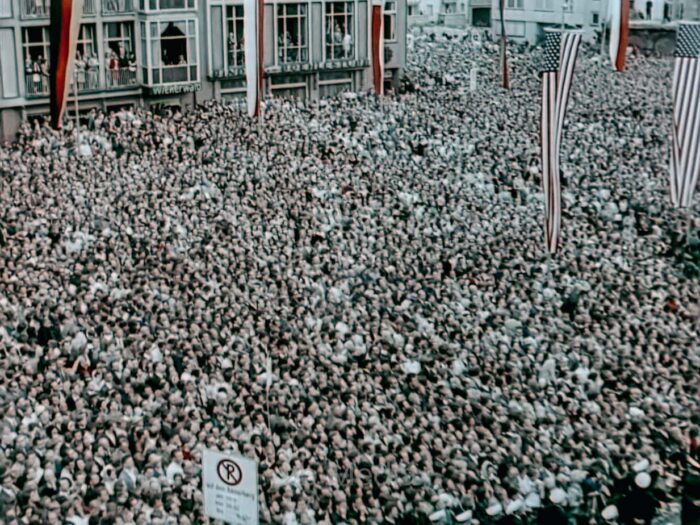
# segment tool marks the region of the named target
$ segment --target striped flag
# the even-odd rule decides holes
[[[505,0],[500,0],[499,4],[500,16],[501,37],[500,46],[500,59],[502,82],[502,88],[509,89],[509,75],[507,59],[507,37],[504,17],[505,11]]]
[[[264,0],[246,0],[244,7],[244,39],[245,65],[247,88],[247,103],[249,116],[258,118],[261,114],[264,89]]]
[[[79,31],[83,8],[83,0],[52,0],[50,11],[50,44],[49,75],[51,122],[53,129],[60,129],[62,125],[62,120],[66,105],[72,77],[72,69],[75,59]]]
[[[619,72],[624,71],[625,66],[626,52],[628,44],[629,30],[630,6],[629,0],[610,0],[609,6],[610,36],[610,47],[609,49],[611,62],[614,69]]]
[[[383,11],[384,4],[383,0],[372,0],[371,27],[372,57],[373,83],[374,90],[376,94],[381,95],[384,93],[384,42]]]
[[[683,22],[678,29],[673,87],[673,103],[672,154],[670,175],[672,203],[677,207],[690,207],[700,172],[700,23],[691,23]]]
[[[561,199],[560,148],[566,111],[571,90],[575,66],[582,35],[578,32],[561,32],[557,30],[546,32],[542,73],[543,87],[542,91],[541,134],[541,154],[542,176],[545,200],[545,228],[546,246],[550,253],[556,252],[559,243],[561,220]]]

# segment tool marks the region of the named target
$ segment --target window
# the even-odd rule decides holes
[[[144,22],[140,22],[141,48],[141,56],[142,78],[144,82],[148,83],[149,76],[148,71],[149,60],[148,59],[148,35],[147,24]]]
[[[93,90],[99,88],[99,64],[96,35],[96,26],[93,24],[82,24],[78,36],[75,63],[75,78],[77,81],[79,90],[91,89]]]
[[[384,17],[383,21],[384,27],[384,39],[387,41],[395,41],[397,37],[396,37],[397,1],[386,1],[384,8]]]
[[[102,5],[104,15],[105,14],[130,13],[133,9],[134,1],[130,0],[103,0]]]
[[[308,8],[307,4],[295,3],[287,3],[277,5],[277,55],[279,64],[307,62],[308,58],[307,10]]]
[[[569,13],[573,12],[574,2],[574,0],[564,0],[563,6],[562,7],[563,11]]]
[[[325,3],[325,25],[326,37],[325,56],[326,60],[340,59],[344,59],[352,57],[354,52],[353,25],[353,18],[355,1],[334,1]]]
[[[27,96],[48,95],[48,80],[49,68],[48,64],[49,54],[49,31],[48,26],[23,27],[22,33],[26,92]]]
[[[536,8],[537,10],[548,11],[554,11],[553,0],[537,0],[536,3]]]
[[[245,62],[244,35],[244,5],[226,6],[226,17],[227,47],[228,67],[234,67],[243,66]]]
[[[524,7],[524,0],[508,0],[507,5],[508,8],[515,9],[523,9]]]
[[[599,25],[600,21],[600,17],[599,13],[593,12],[592,15],[592,25],[596,26]]]
[[[132,85],[136,84],[136,76],[137,66],[134,46],[133,23],[129,22],[104,23],[105,55],[105,65],[107,87],[115,87]]]
[[[141,10],[154,10],[152,11],[163,10],[192,9],[196,8],[196,4],[195,0],[139,0],[139,6]]]
[[[150,30],[149,34],[150,44],[150,62],[151,84],[161,84],[185,82],[194,82],[198,80],[197,24],[195,20],[184,20],[180,21],[158,21],[150,22]]]

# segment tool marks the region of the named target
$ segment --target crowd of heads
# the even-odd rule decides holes
[[[383,97],[360,93],[319,101],[268,99],[262,123],[247,118],[238,104],[208,103],[189,111],[158,115],[139,109],[92,116],[81,133],[86,143],[75,149],[74,132],[26,124],[14,145],[0,149],[0,397],[0,512],[6,524],[205,524],[200,463],[204,447],[235,452],[259,461],[260,521],[279,523],[547,523],[623,521],[678,497],[683,461],[698,423],[698,207],[675,211],[669,204],[667,181],[671,59],[633,58],[626,74],[614,74],[603,59],[585,48],[579,59],[563,145],[563,241],[558,255],[546,256],[538,154],[539,80],[530,54],[511,49],[511,91],[498,88],[498,51],[487,43],[418,35],[411,40],[406,81],[400,92]],[[470,69],[478,68],[476,90],[470,91]]]

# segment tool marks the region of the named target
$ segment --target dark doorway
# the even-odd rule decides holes
[[[491,8],[474,8],[472,11],[472,25],[475,27],[491,27]]]

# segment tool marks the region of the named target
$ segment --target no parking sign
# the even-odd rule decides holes
[[[258,525],[258,500],[257,463],[253,460],[236,455],[205,449],[203,456],[203,489],[205,514],[211,518],[218,519],[233,525]]]

